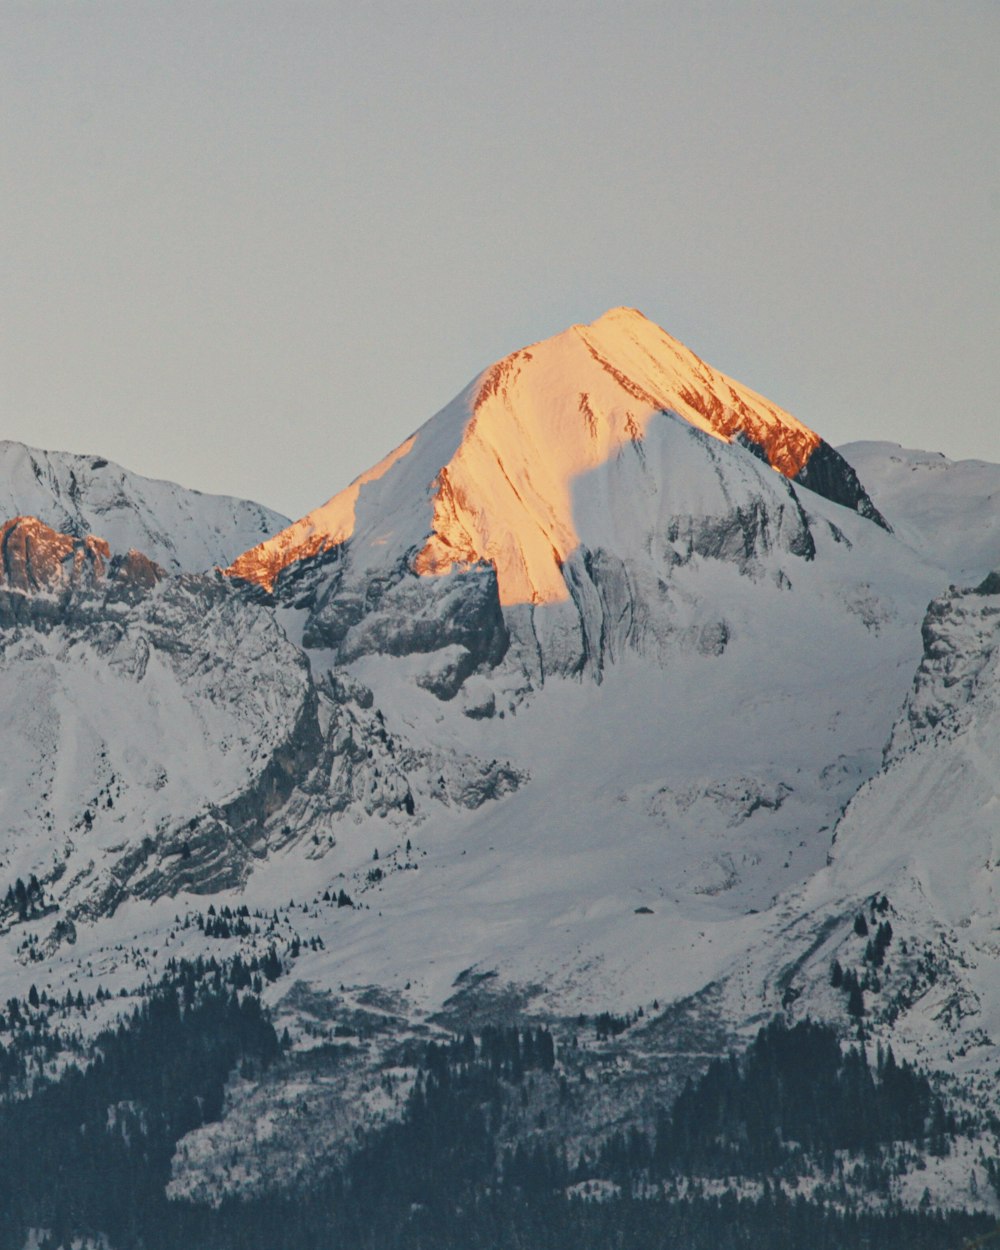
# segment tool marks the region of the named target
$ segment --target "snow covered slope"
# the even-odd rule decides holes
[[[839,448],[840,453],[857,471],[881,511],[904,541],[945,571],[952,583],[967,586],[979,581],[990,571],[1000,568],[1000,465],[978,460],[952,461],[942,454],[903,448],[890,442],[860,441]]]
[[[106,541],[113,552],[123,554],[134,547],[169,571],[200,571],[228,563],[235,554],[286,525],[288,519],[258,504],[225,496],[206,495],[168,482],[143,478],[101,457],[37,450],[12,441],[0,441],[0,523],[21,516],[35,516],[53,529],[79,539],[91,534]]]
[[[870,894],[877,890],[887,895],[901,918],[897,925],[935,948],[943,972],[906,1006],[905,1027],[942,1048],[942,1030],[952,1052],[965,1050],[980,1068],[993,1061],[1000,1038],[1000,950],[996,941],[1000,882],[1000,836],[997,823],[1000,794],[1000,582],[994,574],[974,590],[952,592],[932,603],[923,627],[925,653],[905,706],[887,747],[884,768],[854,797],[837,829],[830,885],[841,893]]]
[[[0,694],[5,710],[0,739],[5,765],[0,792],[0,871],[11,881],[36,875],[64,920],[110,912],[127,896],[238,883],[263,833],[267,810],[289,787],[287,775],[319,736],[309,669],[270,615],[243,602],[218,578],[169,577],[137,555],[112,559],[106,568],[92,561],[76,579],[56,578],[25,590],[5,576],[0,585]],[[35,536],[50,549],[84,544],[49,531]],[[253,671],[257,681],[238,680],[236,675]]]
[[[1000,1054],[1000,946],[997,941],[1000,865],[998,760],[1000,756],[1000,580],[993,574],[974,590],[951,590],[931,603],[922,628],[924,655],[887,743],[882,766],[854,793],[835,829],[828,865],[776,899],[757,932],[717,975],[713,1015],[721,1019],[745,1020],[783,1009],[798,1017],[826,1018],[845,1030],[862,1026],[868,1039],[892,1046],[938,1072],[970,1114],[997,1114],[995,1075]]]

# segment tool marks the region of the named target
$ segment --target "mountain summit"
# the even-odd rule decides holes
[[[885,526],[849,465],[812,430],[753,391],[714,369],[636,310],[615,307],[590,325],[576,325],[556,336],[509,355],[485,370],[450,404],[379,463],[322,506],[238,558],[225,572],[271,589],[284,568],[349,541],[367,547],[369,567],[407,554],[411,570],[425,577],[485,563],[494,567],[502,605],[556,603],[570,598],[563,566],[580,544],[581,513],[598,503],[583,487],[583,479],[632,450],[642,462],[650,426],[665,419],[681,421],[717,441],[742,444],[783,475]]]

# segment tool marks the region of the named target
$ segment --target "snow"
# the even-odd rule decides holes
[[[167,482],[145,478],[101,457],[38,450],[12,441],[0,441],[0,523],[18,516],[34,516],[56,530],[80,538],[92,534],[107,541],[114,553],[123,554],[134,547],[169,571],[196,572],[227,564],[242,550],[287,525],[287,519],[262,505],[226,496],[208,495]]]
[[[551,339],[515,353],[491,367],[420,431],[327,504],[234,562],[228,572],[272,586],[279,568],[349,539],[373,570],[417,542],[416,572],[430,576],[485,560],[496,567],[502,604],[559,602],[569,597],[561,568],[582,542],[574,494],[577,481],[632,449],[640,456],[651,426],[677,419],[727,444],[739,432],[763,445],[773,465],[790,476],[799,471],[820,441],[818,436],[750,390],[717,372],[635,310],[613,309],[590,326],[576,326]]]
[[[1000,566],[1000,465],[977,460],[952,461],[942,454],[910,449],[889,442],[859,441],[837,449],[856,470],[880,510],[900,537],[930,562],[945,571],[949,580],[961,586],[979,582],[986,573]]]

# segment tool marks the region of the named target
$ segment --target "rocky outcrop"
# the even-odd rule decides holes
[[[435,578],[417,578],[404,564],[387,576],[365,580],[352,571],[349,566],[336,572],[318,596],[303,637],[306,647],[334,648],[342,665],[368,654],[395,655],[425,654],[454,649],[450,674],[430,686],[440,698],[452,698],[472,671],[494,668],[504,657],[510,640],[498,596],[496,572],[491,566],[480,565]]]
[[[112,555],[108,543],[91,535],[81,538],[57,532],[34,517],[17,517],[4,524],[0,531],[0,629],[26,624],[43,629],[75,620],[79,623],[112,609],[113,604],[135,604],[161,581],[165,572],[142,553],[132,550],[123,555]]]
[[[851,465],[832,446],[821,440],[802,468],[792,476],[794,481],[837,504],[845,507],[891,532],[891,527],[875,506]]]
[[[1000,651],[1000,603],[996,600],[1000,581],[995,573],[973,590],[952,589],[929,604],[922,626],[924,653],[909,696],[886,749],[886,761],[894,759],[928,739],[956,736],[969,722],[982,687],[988,702],[994,698],[997,662]]]
[[[57,532],[34,517],[15,517],[0,527],[0,586],[27,593],[52,592],[67,589],[91,588],[105,577],[111,551],[106,541],[89,535],[81,539]]]

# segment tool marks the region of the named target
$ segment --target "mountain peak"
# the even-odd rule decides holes
[[[618,323],[622,324],[635,323],[656,326],[641,311],[631,306],[619,305],[607,310],[590,325],[592,329],[604,323]]]
[[[502,604],[556,602],[569,597],[562,565],[580,543],[574,500],[581,479],[613,461],[629,446],[640,451],[651,421],[678,419],[722,443],[742,442],[785,477],[803,479],[814,453],[826,446],[817,434],[763,397],[717,371],[635,309],[616,306],[598,318],[506,356],[484,371],[461,395],[384,460],[319,509],[237,559],[225,572],[272,589],[280,571],[293,563],[351,540],[412,552],[412,569],[426,577],[485,562],[495,567]]]

